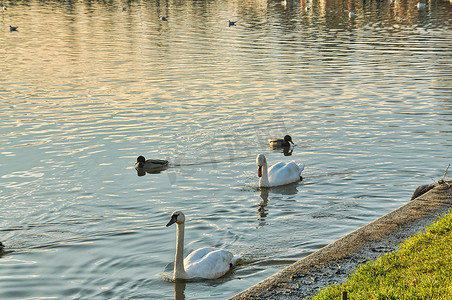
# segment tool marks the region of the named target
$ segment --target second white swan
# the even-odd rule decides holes
[[[304,170],[305,164],[299,165],[293,162],[286,163],[282,162],[277,163],[269,168],[267,168],[267,162],[265,157],[263,154],[259,154],[256,159],[256,163],[258,167],[259,187],[271,187],[283,185],[300,181],[302,180],[301,173]]]
[[[220,277],[227,273],[230,269],[240,258],[240,256],[235,256],[229,251],[211,247],[206,247],[198,249],[192,252],[183,260],[184,237],[185,215],[179,211],[174,211],[166,227],[176,223],[177,227],[177,239],[175,259],[173,279],[190,279],[194,278],[215,279]]]

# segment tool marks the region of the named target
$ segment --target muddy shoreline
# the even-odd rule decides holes
[[[441,185],[437,186],[426,193],[395,210],[362,227],[300,260],[253,286],[230,298],[235,300],[242,299],[303,299],[311,297],[321,289],[336,283],[341,283],[361,264],[370,260],[374,260],[380,255],[397,249],[398,245],[406,239],[418,233],[452,208],[452,179]]]

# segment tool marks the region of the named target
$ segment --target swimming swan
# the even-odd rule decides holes
[[[173,279],[189,279],[194,278],[215,279],[224,275],[240,258],[239,256],[235,256],[229,251],[211,247],[206,247],[198,249],[192,252],[183,260],[184,237],[185,217],[183,213],[179,211],[174,211],[166,227],[176,223],[177,227],[177,237],[174,270]]]
[[[150,159],[146,160],[144,156],[138,156],[137,161],[135,164],[135,169],[145,169],[160,170],[165,168],[169,165],[167,160],[156,160]]]
[[[267,170],[267,162],[265,157],[263,154],[259,154],[256,159],[256,163],[258,167],[259,187],[271,187],[278,186],[300,181],[302,180],[301,173],[304,169],[305,165],[303,164],[299,166],[293,162],[286,163],[280,162],[272,166]]]
[[[290,135],[286,135],[285,137],[284,135],[284,139],[269,139],[268,141],[270,145],[270,147],[275,148],[285,147],[289,147],[291,142],[293,144],[294,144]]]

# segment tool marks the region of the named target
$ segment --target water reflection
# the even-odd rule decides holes
[[[2,242],[0,242],[0,259],[1,257],[4,253],[4,248],[5,248]]]
[[[272,148],[273,150],[278,151],[281,153],[283,153],[284,156],[292,156],[294,148],[290,146],[285,146],[287,147],[276,148]]]
[[[294,195],[298,193],[298,189],[300,182],[295,182],[297,183],[293,183],[285,185],[274,187],[268,188],[269,192],[274,193],[272,194],[289,195]]]
[[[274,147],[270,146],[271,149],[278,152],[283,153],[284,156],[292,156],[294,149],[294,147],[292,146],[278,147]]]
[[[174,298],[177,300],[185,300],[185,295],[186,281],[184,280],[180,280],[176,279],[174,283]]]
[[[168,168],[166,167],[162,169],[155,169],[149,168],[151,169],[143,168],[136,168],[137,176],[142,177],[140,176],[145,176],[147,174],[157,174],[161,173]]]
[[[289,147],[283,147],[282,151],[285,157],[286,156],[291,156],[293,152],[293,147],[287,146]]]
[[[260,196],[262,200],[262,201],[259,202],[258,207],[258,224],[257,228],[260,228],[266,225],[266,218],[268,215],[268,209],[266,209],[266,208],[268,204],[268,199],[269,189],[265,188],[261,188],[263,189],[260,189]]]
[[[266,225],[266,219],[269,213],[268,214],[269,208],[268,210],[269,195],[270,193],[274,194],[287,195],[296,195],[298,192],[298,187],[299,183],[294,183],[290,184],[276,187],[266,188],[261,188],[259,189],[261,201],[258,204],[257,214],[258,216],[258,224],[257,228],[260,228]]]

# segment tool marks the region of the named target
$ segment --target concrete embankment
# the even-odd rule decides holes
[[[449,180],[399,208],[362,227],[289,266],[279,272],[242,292],[231,298],[235,300],[240,299],[301,299],[310,297],[317,293],[320,289],[336,283],[340,283],[361,264],[374,259],[383,254],[396,249],[399,244],[409,237],[414,235],[452,209],[452,180]]]

